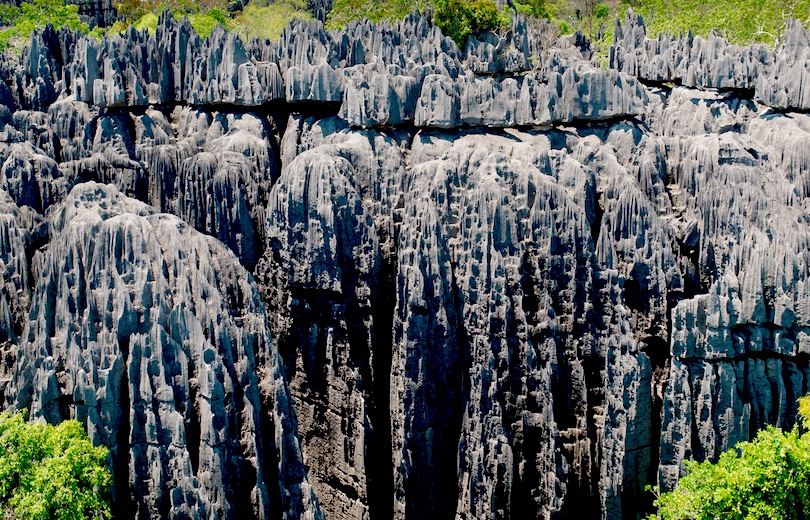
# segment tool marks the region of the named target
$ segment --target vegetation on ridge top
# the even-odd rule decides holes
[[[649,37],[654,37],[660,33],[674,34],[690,31],[700,36],[714,32],[737,44],[761,43],[774,47],[781,42],[787,19],[792,16],[807,26],[810,22],[810,0],[736,0],[732,8],[726,0],[513,0],[514,10],[527,16],[550,19],[564,35],[578,30],[591,38],[598,52],[604,54],[611,43],[615,18],[623,19],[630,8],[644,17]],[[42,29],[49,23],[58,28],[64,26],[101,38],[104,34],[119,33],[131,25],[138,29],[155,30],[159,13],[168,8],[178,18],[187,17],[201,37],[207,37],[218,23],[230,31],[236,31],[244,38],[256,37],[275,39],[292,18],[313,19],[307,0],[252,0],[242,10],[230,11],[227,0],[121,0],[115,5],[126,19],[110,27],[90,29],[79,17],[77,5],[65,5],[64,0],[33,0],[19,6],[0,6],[0,24],[7,26],[0,33],[0,49],[11,47],[20,51],[34,29]],[[508,30],[511,24],[511,7],[498,9],[494,0],[335,0],[327,21],[327,29],[341,28],[353,20],[366,17],[374,21],[402,19],[414,10],[432,9],[435,23],[462,48],[469,35],[489,30],[498,32]]]

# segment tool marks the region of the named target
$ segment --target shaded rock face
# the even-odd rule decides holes
[[[354,22],[341,32],[326,32],[321,23],[291,22],[278,42],[242,40],[218,29],[206,41],[166,13],[154,34],[133,31],[98,42],[63,30],[34,33],[30,50],[4,64],[0,103],[0,397],[7,408],[27,408],[31,417],[53,422],[75,417],[84,423],[93,442],[110,446],[116,514],[141,518],[635,518],[651,508],[646,484],[672,488],[688,459],[711,460],[768,424],[794,425],[797,397],[810,391],[810,321],[807,253],[810,242],[810,120],[806,112],[807,31],[791,21],[780,48],[735,47],[716,37],[646,38],[643,22],[632,14],[618,27],[607,71],[591,64],[589,43],[579,35],[555,40],[542,23],[515,18],[511,34],[472,36],[461,50],[425,17],[415,14],[394,25]]]
[[[197,232],[175,217],[159,213],[145,204],[122,196],[116,188],[88,182],[76,187],[50,221],[52,239],[45,252],[28,321],[21,336],[8,402],[52,423],[73,417],[86,424],[92,441],[112,447],[111,462],[116,482],[114,502],[117,512],[139,518],[266,518],[275,510],[286,517],[316,516],[318,505],[304,476],[279,357],[267,331],[264,308],[248,275],[222,244]]]
[[[66,4],[74,4],[78,6],[80,17],[92,27],[98,26],[105,27],[109,26],[123,18],[116,8],[116,3],[111,0],[67,0]]]

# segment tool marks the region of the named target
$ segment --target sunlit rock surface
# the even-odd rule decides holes
[[[767,425],[793,426],[797,397],[810,391],[810,119],[807,115],[808,33],[792,21],[779,48],[733,46],[718,37],[646,37],[643,20],[631,14],[617,25],[607,69],[599,66],[582,34],[557,39],[547,24],[517,17],[509,34],[471,37],[461,50],[422,14],[393,24],[351,23],[344,31],[328,32],[320,22],[291,22],[277,42],[241,39],[218,28],[204,41],[188,25],[164,13],[154,34],[134,30],[98,41],[62,30],[37,32],[20,58],[7,57],[0,86],[0,397],[7,408],[26,408],[31,418],[81,420],[94,442],[111,447],[115,511],[124,518],[634,518],[650,510],[646,484],[673,487],[687,459],[710,460]],[[313,2],[312,9],[322,20],[331,2]]]

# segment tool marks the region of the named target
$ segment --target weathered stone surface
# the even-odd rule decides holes
[[[46,253],[7,396],[11,405],[52,422],[74,417],[86,425],[92,441],[110,446],[116,484],[115,509],[136,517],[263,518],[275,509],[286,518],[317,517],[320,513],[300,460],[292,412],[278,354],[267,330],[264,308],[248,275],[223,245],[194,231],[176,217],[158,213],[143,203],[124,197],[114,187],[88,183],[77,186],[50,222],[52,239]]]
[[[646,37],[643,22],[632,15],[618,29],[608,71],[591,64],[590,43],[580,34],[559,38],[549,25],[515,16],[511,33],[478,35],[460,49],[422,13],[394,23],[353,22],[343,31],[326,31],[321,22],[292,21],[277,42],[241,39],[218,29],[206,41],[167,13],[154,34],[133,31],[98,42],[66,31],[38,32],[21,58],[4,57],[0,107],[0,396],[53,422],[72,415],[85,421],[93,439],[114,447],[116,508],[139,507],[139,516],[376,518],[633,517],[649,508],[645,484],[674,485],[686,459],[711,459],[767,424],[789,427],[795,422],[795,398],[810,389],[810,334],[806,252],[810,243],[810,121],[805,113],[806,31],[792,22],[780,48],[731,46],[718,37]]]
[[[784,42],[776,52],[773,65],[764,73],[757,78],[756,91],[758,100],[766,105],[780,109],[788,109],[805,110],[810,109],[810,89],[805,85],[810,79],[808,75],[807,64],[810,59],[810,51],[808,43],[808,33],[799,20],[789,19],[783,36]]]
[[[629,10],[623,25],[616,21],[613,45],[610,52],[610,67],[645,80],[656,82],[678,82],[690,87],[711,88],[729,90],[754,90],[759,75],[769,69],[773,62],[773,53],[761,46],[741,47],[730,44],[720,37],[713,35],[706,38],[690,34],[677,36],[661,35],[655,39],[647,38],[643,19]]]
[[[458,126],[459,122],[459,94],[452,79],[446,76],[437,74],[431,74],[424,79],[422,90],[417,103],[414,119],[417,126],[427,127],[450,128]]]
[[[765,424],[789,425],[795,418],[795,399],[807,391],[806,362],[795,340],[806,335],[806,283],[795,276],[794,266],[802,265],[808,237],[807,217],[798,190],[802,176],[794,187],[769,153],[767,124],[751,122],[765,143],[732,133],[678,139],[669,145],[673,200],[682,220],[696,222],[693,256],[704,293],[680,302],[672,310],[672,359],[662,423],[660,484],[668,488],[674,485],[684,458],[712,459],[736,443],[746,439]],[[685,401],[691,403],[692,412],[684,414]]]
[[[40,213],[44,212],[49,206],[62,201],[75,182],[73,178],[63,175],[55,161],[27,142],[0,145],[0,158],[3,162],[0,168],[0,188],[6,191],[19,206],[27,206]]]
[[[284,81],[286,88],[286,101],[291,102],[309,101],[322,102],[341,102],[341,76],[330,66],[325,62],[315,66],[291,67],[285,72]]]
[[[810,58],[808,47],[808,33],[799,20],[789,19],[777,49],[773,51],[759,45],[744,47],[733,45],[714,35],[705,38],[689,34],[676,37],[663,35],[653,40],[647,37],[643,20],[630,11],[623,25],[616,22],[614,42],[610,52],[610,67],[645,80],[659,83],[674,82],[690,87],[754,91],[756,100],[768,106],[785,110],[807,110],[810,106],[810,91],[803,86],[807,83],[807,63]]]
[[[0,402],[5,401],[6,387],[11,379],[19,342],[26,319],[26,314],[30,304],[33,283],[29,269],[29,249],[32,245],[40,223],[38,216],[30,207],[19,208],[5,190],[0,190]]]
[[[390,126],[399,125],[412,120],[419,92],[419,85],[414,77],[402,74],[396,67],[390,67],[385,71],[379,71],[377,67],[365,66],[357,66],[352,69],[345,69],[348,75],[345,79],[343,101],[339,115],[352,126],[361,127]]]

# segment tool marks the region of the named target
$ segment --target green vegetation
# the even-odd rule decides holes
[[[254,0],[245,7],[236,17],[236,29],[243,38],[256,37],[274,40],[278,39],[283,30],[292,19],[297,18],[305,20],[313,20],[314,18],[309,10],[307,0],[278,0],[270,4],[268,0]]]
[[[676,34],[690,30],[695,34],[709,35],[712,31],[735,43],[742,44],[757,42],[773,46],[780,43],[787,19],[791,16],[801,21],[807,26],[810,21],[810,0],[737,0],[731,5],[723,0],[681,0],[674,2],[667,0],[633,0],[623,6],[625,12],[627,7],[632,7],[634,11],[644,16],[649,36],[653,37],[660,33]]]
[[[273,3],[269,0],[253,0],[242,11],[228,12],[226,0],[210,0],[203,2],[176,0],[157,2],[153,0],[123,0],[116,8],[126,17],[126,21],[117,23],[107,29],[97,28],[89,33],[99,39],[106,34],[121,33],[131,26],[140,31],[145,29],[153,33],[156,29],[160,13],[169,9],[176,19],[187,18],[197,33],[203,38],[207,38],[218,24],[228,31],[235,31],[244,39],[255,37],[277,39],[286,25],[294,18],[312,20],[306,0],[277,0]]]
[[[8,27],[0,31],[0,49],[11,48],[19,53],[25,45],[29,43],[31,33],[37,29],[42,29],[51,23],[55,28],[66,26],[74,30],[86,33],[90,28],[78,17],[78,5],[65,5],[64,0],[34,0],[30,3],[26,2],[22,3],[20,7],[4,6],[0,14],[0,23]]]
[[[91,34],[99,38],[106,33],[121,33],[130,25],[139,30],[145,29],[151,32],[156,30],[159,14],[168,9],[178,19],[187,18],[197,33],[203,38],[207,38],[218,24],[223,26],[227,30],[233,30],[237,28],[237,24],[229,14],[225,0],[210,0],[199,2],[188,0],[170,0],[166,1],[144,0],[122,0],[115,6],[125,18],[125,22],[115,24],[106,30],[102,29],[94,30]]]
[[[708,519],[715,518],[749,520],[809,518],[810,514],[810,433],[803,431],[797,426],[787,433],[773,426],[759,432],[753,441],[742,443],[721,455],[717,463],[686,462],[687,474],[679,482],[675,490],[661,494],[655,502],[659,514],[650,518],[664,520]],[[805,430],[810,426],[810,398],[800,398],[799,412]]]
[[[644,17],[648,35],[655,38],[659,33],[674,34],[690,31],[694,34],[706,36],[714,32],[737,44],[761,43],[773,46],[780,43],[787,19],[791,16],[801,21],[807,26],[810,22],[810,0],[738,0],[731,4],[726,0],[602,0],[547,0],[545,7],[549,17],[566,33],[580,30],[599,45],[600,40],[608,45],[612,42],[613,20],[617,17],[622,21],[630,8]]]
[[[441,28],[443,33],[453,39],[462,49],[468,36],[485,31],[496,31],[510,27],[511,20],[505,10],[499,11],[493,0],[434,0],[435,7],[434,16],[434,22]]]
[[[514,2],[517,12],[530,17],[538,18],[549,18],[545,0],[515,0]]]
[[[357,19],[366,18],[376,22],[383,20],[395,20],[404,18],[414,10],[424,11],[430,4],[430,0],[334,0],[331,11],[328,15],[327,24],[327,29],[339,29],[345,27],[349,22]]]
[[[0,413],[0,517],[33,520],[75,520],[95,518],[110,518],[109,502],[106,496],[112,480],[106,465],[107,449],[103,447],[93,447],[84,431],[82,425],[76,421],[66,421],[56,426],[25,422],[22,413]]]
[[[513,0],[516,12],[535,18],[549,18],[564,35],[579,30],[591,38],[598,56],[606,57],[613,35],[613,20],[617,17],[622,21],[629,8],[644,16],[650,38],[662,33],[675,34],[688,31],[704,36],[714,32],[739,45],[757,42],[773,46],[781,41],[788,17],[792,16],[810,25],[810,0],[737,0],[732,7],[724,0]],[[90,29],[79,19],[77,5],[64,5],[64,0],[34,0],[19,7],[0,5],[0,49],[11,48],[19,52],[33,30],[51,24],[58,28],[64,26],[101,38],[106,34],[120,33],[132,26],[139,30],[155,30],[160,12],[168,9],[178,18],[187,18],[202,37],[207,37],[218,24],[230,31],[236,31],[244,38],[256,37],[275,39],[292,18],[312,19],[307,0],[252,0],[242,11],[230,12],[227,0],[120,0],[115,6],[127,19],[108,28]],[[488,30],[504,32],[511,24],[509,7],[498,11],[494,0],[335,0],[326,24],[328,29],[339,29],[356,19],[366,17],[374,21],[402,19],[413,11],[432,10],[436,24],[462,47],[469,35]]]
[[[422,11],[429,7],[433,9],[435,23],[442,29],[443,33],[455,40],[459,47],[463,47],[469,35],[488,30],[497,31],[508,28],[511,22],[507,9],[499,10],[493,0],[335,0],[328,17],[327,29],[340,29],[353,20],[364,17],[374,21],[402,19],[414,10]],[[543,13],[544,0],[524,0],[520,4],[522,11]]]

